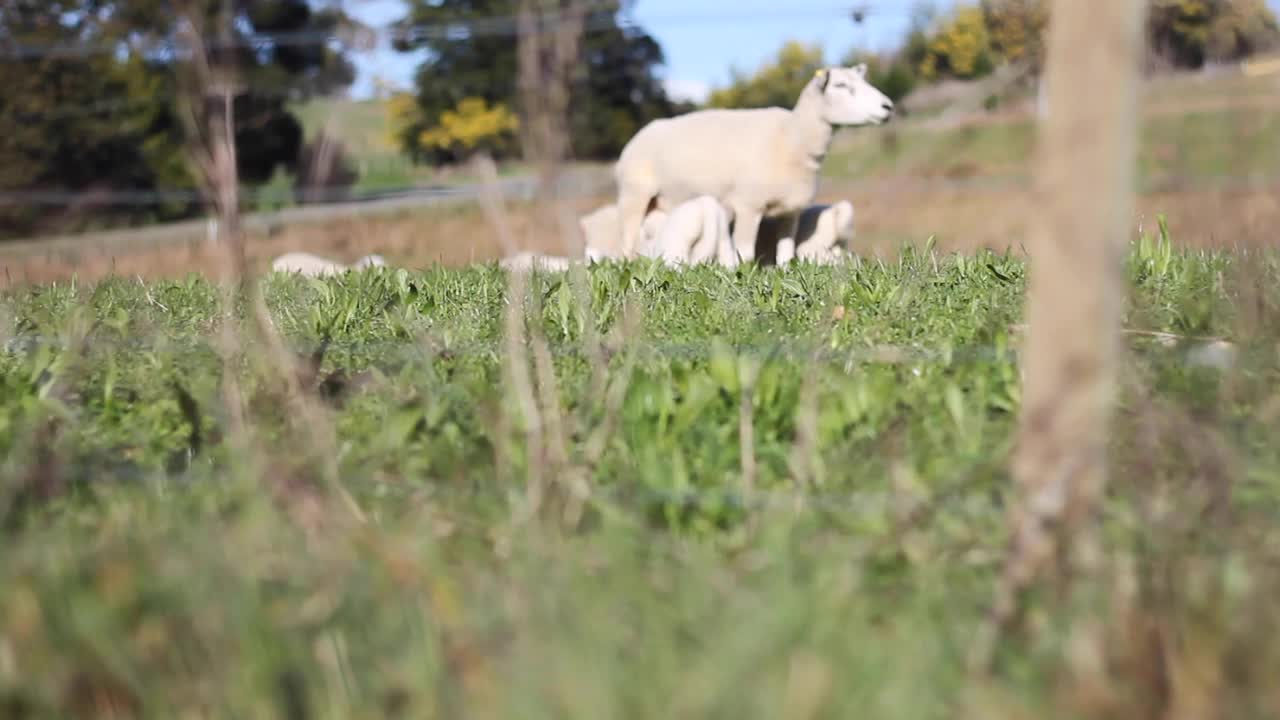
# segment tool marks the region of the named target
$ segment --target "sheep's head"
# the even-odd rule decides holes
[[[850,68],[838,67],[818,69],[812,82],[823,98],[823,119],[832,125],[856,126],[873,124],[878,125],[888,122],[892,116],[894,108],[893,102],[882,92],[867,81],[867,65],[861,64]]]

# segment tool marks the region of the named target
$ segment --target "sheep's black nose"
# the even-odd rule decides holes
[[[881,107],[887,112],[892,113],[894,109],[894,105],[891,101],[886,101]]]

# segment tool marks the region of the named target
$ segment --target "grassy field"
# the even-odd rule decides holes
[[[1275,77],[1247,78],[1231,76],[1213,79],[1180,76],[1155,80],[1148,85],[1142,103],[1140,176],[1149,187],[1176,180],[1188,184],[1262,176],[1273,180],[1280,161],[1280,91]],[[940,179],[999,178],[1021,181],[1031,176],[1035,143],[1035,117],[1023,106],[1004,111],[973,114],[945,124],[933,119],[905,121],[885,128],[842,132],[823,172],[834,180],[857,178],[872,181],[904,177]]]
[[[857,211],[858,252],[893,257],[904,242],[921,245],[932,236],[941,250],[1017,249],[1031,230],[1037,200],[1032,185],[1035,134],[1028,107],[1015,103],[991,112],[950,118],[917,114],[885,128],[841,131],[825,164],[818,202],[851,199]],[[1148,84],[1143,99],[1141,190],[1134,226],[1152,227],[1158,214],[1167,215],[1181,245],[1189,247],[1273,247],[1280,216],[1275,168],[1280,166],[1280,104],[1275,77],[1250,78],[1229,74],[1159,77]],[[349,219],[293,222],[253,235],[249,254],[260,264],[282,251],[301,249],[349,260],[371,252],[383,253],[395,265],[416,269],[438,262],[453,266],[496,258],[504,248],[476,208],[432,208],[411,212],[353,214]],[[209,266],[199,235],[189,233],[166,244],[163,231],[156,240],[134,243],[118,232],[41,253],[0,248],[0,287],[59,279],[96,279],[112,274],[173,278]],[[376,103],[317,101],[298,108],[311,138],[326,122],[364,167],[402,167],[388,175],[365,173],[359,189],[375,190],[410,184],[446,184],[473,181],[466,173],[413,170],[385,142],[385,118]],[[612,190],[605,182],[596,193],[573,198],[573,211],[584,213],[609,200]],[[560,252],[559,239],[521,237],[526,248]],[[508,176],[523,172],[517,163],[501,170]]]
[[[380,102],[324,99],[318,99],[295,107],[308,138],[313,138],[324,129],[343,142],[345,150],[353,160],[360,175],[356,190],[361,191],[397,188],[429,183],[432,177],[429,169],[415,166],[398,151],[389,135],[389,125],[386,113]]]
[[[1267,717],[1280,710],[1272,685],[1280,658],[1276,608],[1280,455],[1276,446],[1280,264],[1273,254],[1175,251],[1167,242],[1144,241],[1130,257],[1129,349],[1112,452],[1116,470],[1103,521],[1107,563],[1078,604],[1039,598],[1025,635],[1010,639],[988,684],[966,678],[963,659],[992,593],[1006,539],[1007,464],[1018,405],[1018,354],[1024,267],[1020,256],[915,252],[843,266],[673,272],[645,262],[595,267],[582,288],[557,275],[533,277],[529,338],[497,268],[370,271],[322,281],[270,276],[263,285],[267,326],[245,305],[232,318],[244,351],[220,359],[219,291],[201,279],[52,284],[0,294],[0,715],[6,717],[615,718]],[[1239,357],[1228,371],[1197,363],[1197,344],[1136,331],[1231,338]],[[1080,657],[1066,621],[1086,617],[1106,647],[1098,665]]]

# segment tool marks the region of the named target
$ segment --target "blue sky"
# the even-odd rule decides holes
[[[854,45],[882,47],[899,38],[908,21],[910,0],[855,0],[843,3],[825,0],[637,0],[634,14],[637,21],[660,42],[667,56],[666,81],[673,94],[701,99],[710,87],[727,84],[732,66],[748,71],[768,60],[788,38],[820,43],[833,61]],[[357,98],[369,95],[375,75],[407,88],[420,58],[396,53],[385,46],[374,53],[360,54],[356,59],[360,77],[352,91]],[[367,0],[348,4],[348,11],[367,24],[377,27],[400,18],[405,11],[401,0]],[[860,4],[872,8],[861,28],[850,19],[849,6]]]
[[[700,100],[710,88],[728,83],[731,66],[750,71],[769,59],[786,40],[795,39],[822,45],[833,62],[853,46],[881,49],[899,40],[907,25],[913,0],[849,0],[843,3],[832,0],[636,0],[635,17],[661,44],[667,56],[665,77],[669,90],[677,96]],[[369,95],[375,75],[408,88],[420,58],[393,52],[385,46],[374,53],[359,55],[356,59],[360,77],[352,91],[357,98]],[[382,26],[401,17],[405,10],[401,0],[365,0],[347,5],[350,12],[369,25]],[[860,27],[851,20],[848,8],[861,5],[870,9],[865,22]],[[946,9],[953,0],[937,0],[934,5]],[[1268,0],[1273,7],[1280,8],[1280,0]]]

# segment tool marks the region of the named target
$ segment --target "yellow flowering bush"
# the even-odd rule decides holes
[[[919,64],[919,73],[927,82],[947,77],[970,79],[989,74],[994,66],[991,39],[982,9],[978,6],[968,5],[959,8],[940,25],[937,31],[928,41],[925,53]]]
[[[468,153],[484,147],[495,147],[512,140],[519,127],[518,118],[502,103],[489,106],[483,98],[469,97],[460,101],[455,109],[442,113],[438,125],[424,130],[419,136],[419,143],[426,149],[453,150],[460,149]]]

